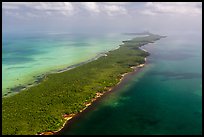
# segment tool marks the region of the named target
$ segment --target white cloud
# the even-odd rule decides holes
[[[22,2],[2,2],[2,8],[5,9],[10,10],[11,8],[11,10],[15,9],[19,9],[21,6],[25,6],[29,4],[30,3]]]
[[[99,7],[95,2],[84,2],[83,1],[82,6],[84,6],[84,8],[90,11],[98,13],[100,12]]]
[[[105,11],[108,15],[112,16],[118,14],[126,14],[127,12],[125,8],[121,6],[113,5],[106,5],[103,7],[104,13]]]
[[[88,14],[96,13],[98,13],[94,15],[99,15],[103,14],[111,16],[118,15],[123,15],[129,13],[134,10],[137,11],[137,8],[133,9],[132,5],[136,5],[139,3],[121,2],[83,2],[79,3],[71,2],[4,2],[3,1],[2,6],[3,11],[9,11],[14,13],[18,13],[26,16],[27,15],[44,16],[48,15],[51,16],[55,16],[59,14],[65,15],[67,16],[75,14],[80,14],[80,12],[84,12]],[[179,14],[184,15],[201,15],[202,11],[202,3],[200,2],[146,2],[138,7],[142,9],[139,12],[146,15],[155,15],[162,14],[175,15]],[[130,6],[132,10],[128,11],[128,9]],[[26,14],[28,12],[31,14]],[[85,9],[86,10],[81,10],[81,9]]]
[[[50,14],[49,15],[54,12],[58,12],[64,15],[72,15],[74,10],[74,6],[69,2],[54,2],[56,3],[48,2],[40,2],[39,4],[33,7],[33,8],[37,10],[41,10],[46,11],[46,13]]]
[[[130,31],[147,29],[151,30],[160,30],[164,32],[168,30],[171,31],[172,29],[179,30],[186,30],[190,29],[193,30],[195,29],[200,31],[202,27],[202,19],[201,15],[202,3],[151,3],[139,2],[141,3],[133,2],[125,3],[107,2],[92,3],[70,2],[66,3],[62,2],[51,3],[47,2],[20,2],[16,3],[12,2],[2,2],[2,18],[4,26],[4,30],[20,30],[21,28],[25,29],[38,30],[52,30],[73,31],[73,32],[77,31],[81,32],[86,31]],[[188,16],[192,14],[193,15],[199,15],[197,16]],[[156,15],[154,16],[144,16],[146,15]],[[142,12],[143,14],[139,13]]]
[[[198,2],[197,3],[195,2],[147,2],[144,7],[146,8],[140,12],[144,13],[143,14],[151,15],[164,14],[184,14],[193,15],[197,15],[202,13],[202,3]]]
[[[27,16],[35,18],[38,17],[37,15],[29,12],[26,13]]]
[[[19,7],[14,5],[7,5],[3,4],[2,7],[4,9],[10,10],[11,9],[19,9]]]
[[[126,5],[130,3],[128,2],[103,2],[104,4],[111,5]]]
[[[151,11],[152,10],[146,9],[144,10],[142,10],[141,13],[147,15],[153,15],[151,16],[156,15],[156,13]]]
[[[56,3],[50,2],[40,2],[38,5],[33,7],[34,8],[40,10],[53,10],[66,11],[64,10],[72,11],[74,8],[72,4],[68,2],[54,2]]]
[[[24,15],[29,15],[31,18],[31,15],[37,15],[32,13],[40,11],[46,12],[45,13],[50,15],[51,13],[58,12],[64,15],[69,15],[73,14],[74,8],[74,6],[69,2],[54,2],[56,3],[48,2],[3,2],[3,9],[8,10],[17,10],[14,12],[17,12],[26,8],[26,14]],[[28,12],[30,13],[27,13]]]
[[[126,7],[128,3],[126,2],[99,2],[101,3],[93,2],[83,2],[79,3],[65,2],[3,2],[3,10],[8,11],[18,12],[24,16],[29,15],[29,17],[33,17],[30,15],[34,14],[33,15],[43,16],[47,15],[51,16],[55,16],[59,13],[63,15],[67,15],[80,14],[80,12],[84,12],[88,14],[97,13],[96,15],[103,14],[111,16],[123,14],[126,14],[127,12],[127,7]],[[29,14],[24,13],[26,12],[29,12]],[[85,11],[83,10],[80,9],[85,9]]]

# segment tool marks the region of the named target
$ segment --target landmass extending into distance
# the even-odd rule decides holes
[[[202,135],[202,10],[202,2],[2,2],[2,130],[2,135]]]
[[[72,69],[63,71],[60,73],[46,75],[37,85],[25,89],[14,95],[2,98],[2,118],[3,126],[2,130],[3,134],[53,134],[60,130],[66,122],[89,106],[94,101],[105,93],[109,91],[121,81],[125,74],[137,70],[138,67],[143,67],[146,57],[150,54],[147,52],[142,50],[140,47],[165,37],[147,32],[142,33],[132,33],[127,35],[148,35],[141,37],[137,37],[130,40],[123,41],[123,43],[117,50],[110,51],[103,56],[90,62],[84,63]]]

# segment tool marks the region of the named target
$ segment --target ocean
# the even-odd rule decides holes
[[[96,103],[92,109],[76,119],[70,125],[66,126],[60,134],[67,135],[159,135],[163,134],[168,135],[202,135],[202,37],[200,33],[187,33],[175,33],[167,35],[167,37],[159,40],[154,43],[146,45],[142,47],[152,54],[147,59],[147,64],[141,72],[131,77],[131,80],[119,90],[112,92]]]
[[[202,37],[200,33],[182,33],[174,33],[168,34],[166,38],[163,38],[155,42],[142,47],[151,54],[147,59],[147,63],[142,71],[131,77],[128,83],[118,90],[110,93],[96,103],[92,109],[81,116],[64,129],[61,134],[66,135],[77,135],[83,134],[90,135],[94,134],[115,135],[136,135],[183,134],[202,134]],[[34,33],[30,34],[3,34],[2,51],[2,96],[20,92],[11,89],[20,86],[26,86],[35,82],[37,77],[43,74],[54,73],[61,69],[92,59],[110,50],[113,50],[122,44],[122,40],[126,40],[135,37],[121,34],[81,34],[59,33]]]
[[[17,34],[13,33],[3,33],[2,40],[2,96],[18,93],[22,88],[30,86],[36,83],[36,79],[41,78],[45,75],[50,73],[54,73],[58,71],[73,65],[78,64],[85,61],[96,58],[108,51],[118,48],[124,39],[130,38],[130,36],[119,34],[110,33],[108,34],[103,34],[77,33],[77,34],[61,32],[39,32],[37,33],[31,32],[29,33],[21,33]]]

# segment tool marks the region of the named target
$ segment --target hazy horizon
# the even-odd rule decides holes
[[[38,33],[47,32],[52,33],[56,32],[79,33],[116,33],[145,31],[149,31],[154,33],[158,33],[167,34],[176,31],[182,32],[184,31],[189,33],[199,31],[201,32],[202,28],[202,2],[196,2],[150,2],[53,2],[2,2],[2,23],[3,33],[26,33],[30,32],[33,33],[37,32]]]

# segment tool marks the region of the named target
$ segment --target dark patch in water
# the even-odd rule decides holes
[[[26,85],[22,85],[20,84],[17,86],[13,88],[10,88],[10,91],[7,93],[18,92],[19,92],[23,89],[29,87],[27,86],[31,86],[31,85],[40,83],[44,78],[45,75],[44,74],[37,76],[32,76],[37,78],[36,79],[34,82],[35,83],[30,83]]]
[[[23,86],[19,85],[21,86],[16,86],[16,87],[9,89],[14,92],[18,92],[22,89],[27,87]],[[8,93],[9,93],[9,92],[8,91]]]
[[[201,114],[201,112],[197,111],[193,113],[195,116],[200,116]]]
[[[40,76],[37,76],[37,77],[34,83],[39,83],[44,79],[44,75]]]
[[[202,74],[198,73],[189,73],[185,72],[187,73],[182,73],[168,72],[151,72],[150,75],[160,75],[164,77],[162,80],[163,81],[169,80],[173,80],[188,79],[201,78],[202,76]]]
[[[160,122],[161,121],[156,119],[150,118],[145,118],[147,119],[143,119],[144,123],[147,123],[144,125],[147,125],[154,126]]]
[[[10,70],[8,69],[12,69],[25,68],[30,68],[28,67],[10,67],[6,69]]]
[[[25,46],[22,45],[22,46],[15,45],[15,47],[13,46],[5,47],[3,50],[4,53],[9,53],[13,55],[11,56],[28,56],[38,54],[44,53],[43,51],[36,49],[35,49],[31,47],[32,48],[27,47],[27,45]]]
[[[4,96],[7,96],[8,94],[9,93],[5,93]]]
[[[2,64],[10,65],[19,64],[23,64],[28,62],[32,62],[35,60],[33,58],[25,57],[10,57],[6,58],[3,58],[2,60]]]
[[[56,58],[48,57],[44,57],[46,58],[39,58],[42,59],[49,60],[54,59]]]
[[[63,45],[64,46],[73,46],[78,47],[87,46],[91,45],[89,43],[81,42],[80,43],[76,43]]]
[[[10,45],[12,46],[8,46],[3,49],[3,54],[5,54],[5,56],[2,57],[2,64],[11,65],[18,64],[22,64],[30,62],[34,62],[35,61],[33,57],[32,59],[32,55],[36,55],[44,53],[45,52],[38,49],[33,49],[32,47],[30,48],[25,46],[29,46],[27,45],[21,45],[23,46],[17,45]],[[13,69],[12,67],[8,69]],[[7,55],[8,53],[9,55],[8,57]],[[22,67],[17,67],[20,68]]]
[[[172,52],[171,53],[159,54],[155,55],[155,58],[158,59],[162,60],[175,61],[188,59],[194,57],[195,57],[195,55],[184,53],[180,53],[176,52],[178,53]]]

